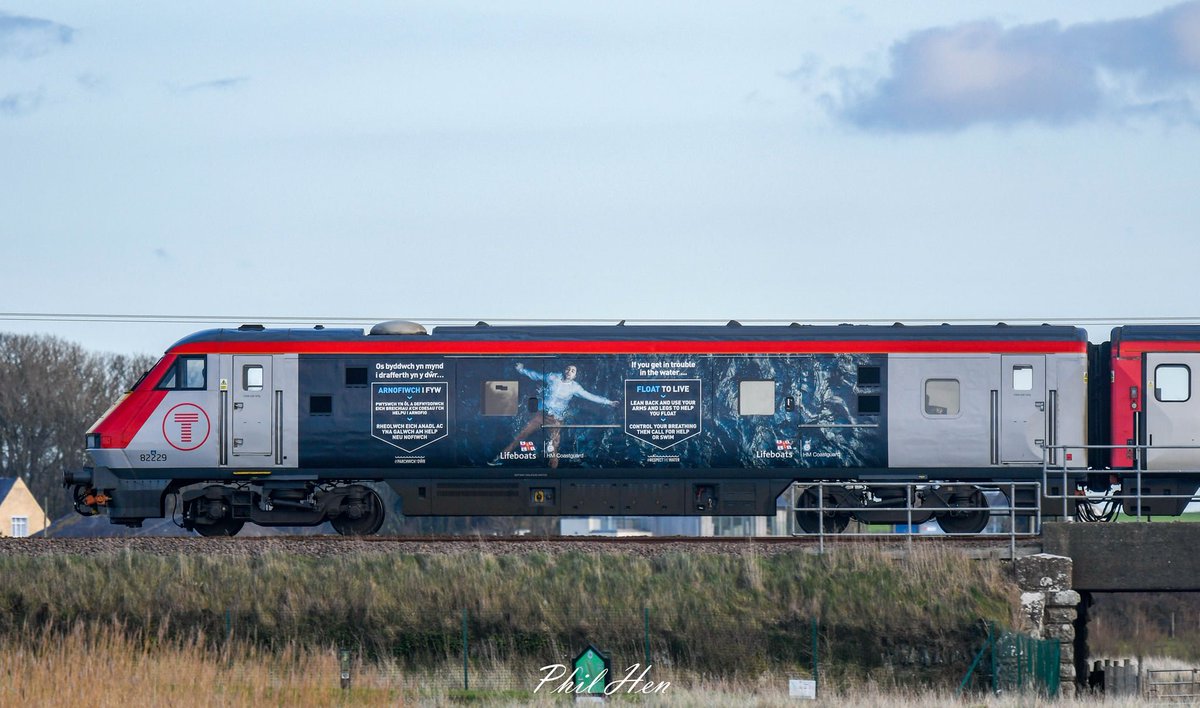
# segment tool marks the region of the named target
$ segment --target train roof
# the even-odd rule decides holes
[[[273,329],[252,325],[234,329],[211,329],[198,332],[180,340],[171,348],[208,342],[295,342],[442,341],[447,342],[492,341],[584,342],[589,341],[898,341],[1004,341],[1087,342],[1087,334],[1082,328],[1056,325],[907,325],[810,325],[744,326],[732,322],[725,326],[699,325],[571,325],[493,326],[481,323],[473,326],[438,326],[428,334],[366,334],[363,330],[348,328]]]
[[[1171,325],[1128,325],[1115,327],[1111,333],[1111,340],[1114,345],[1118,345],[1122,341],[1200,341],[1200,325]]]

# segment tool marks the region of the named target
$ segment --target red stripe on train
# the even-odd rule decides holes
[[[1081,341],[1017,341],[995,340],[972,341],[885,340],[796,341],[588,341],[380,341],[316,342],[296,341],[194,342],[179,346],[171,353],[188,354],[200,353],[221,354],[488,354],[733,354],[944,353],[1017,353],[1030,354],[1085,353],[1087,344]]]

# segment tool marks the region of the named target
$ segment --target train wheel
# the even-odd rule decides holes
[[[987,525],[990,518],[990,513],[984,493],[978,487],[952,487],[947,497],[952,510],[938,512],[936,516],[939,525],[944,532],[954,534],[975,534],[981,532]]]
[[[370,489],[362,488],[365,493],[358,499],[351,497],[346,498],[351,502],[348,510],[344,510],[340,515],[330,521],[336,532],[344,536],[364,536],[376,534],[381,527],[385,518],[385,511],[382,501],[377,493]]]
[[[245,522],[242,520],[234,520],[227,517],[209,524],[196,524],[193,529],[202,536],[209,537],[228,537],[235,536],[243,527]]]
[[[796,523],[805,533],[814,534],[822,531],[827,534],[835,534],[843,532],[850,521],[850,514],[837,510],[836,501],[833,496],[827,493],[823,501],[823,505],[819,506],[818,501],[817,491],[811,488],[804,491],[797,501],[797,509],[795,513]]]

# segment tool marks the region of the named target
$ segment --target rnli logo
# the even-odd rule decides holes
[[[194,404],[184,403],[175,406],[169,410],[163,420],[163,433],[166,440],[171,446],[180,451],[189,451],[199,448],[208,438],[210,431],[210,421],[204,410]]]

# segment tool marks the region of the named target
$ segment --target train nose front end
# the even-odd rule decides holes
[[[85,435],[85,454],[88,462],[84,467],[74,470],[64,470],[62,482],[64,488],[70,489],[75,511],[84,516],[95,516],[112,499],[111,494],[118,481],[106,465],[115,454],[120,457],[119,452],[114,449],[112,434],[105,435],[99,431],[105,429],[111,431],[114,414],[118,412],[130,397],[131,393],[126,393],[97,419]],[[105,481],[110,488],[106,492],[97,488],[97,479]],[[105,452],[104,442],[107,437],[109,450]]]
[[[161,490],[149,488],[148,480],[142,480],[131,462],[130,447],[150,429],[148,423],[155,411],[163,402],[165,393],[152,384],[172,369],[170,358],[164,357],[97,419],[84,435],[87,462],[83,469],[64,471],[63,485],[70,490],[76,513],[90,517],[105,511],[113,522],[137,526],[148,514],[141,507],[147,506],[146,500],[140,498],[148,494],[157,497],[149,501],[153,511],[161,506]]]

